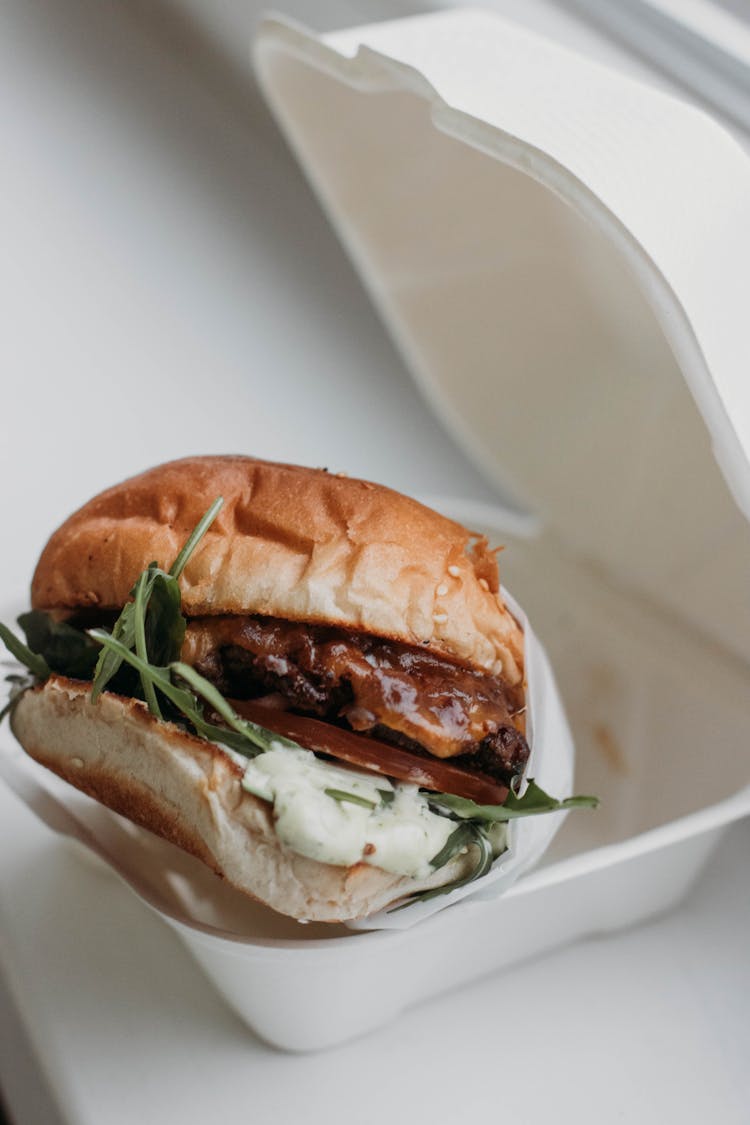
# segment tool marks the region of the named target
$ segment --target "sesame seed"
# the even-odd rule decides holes
[[[439,597],[445,596],[448,592],[448,586],[444,583],[439,585],[436,589],[436,595]]]
[[[479,583],[480,587],[486,591],[489,591],[489,584],[485,578],[480,578]]]
[[[452,565],[448,567],[448,573],[453,577],[459,577],[460,573],[460,569],[457,565]]]
[[[441,624],[447,622],[448,618],[448,615],[444,613],[436,613],[433,615],[433,619],[436,623]]]

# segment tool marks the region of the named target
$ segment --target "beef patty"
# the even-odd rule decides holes
[[[453,760],[455,764],[507,783],[523,771],[529,752],[523,733],[523,695],[521,687],[515,688],[490,675],[468,669],[420,648],[339,629],[255,616],[219,616],[190,619],[181,657],[215,683],[224,694],[245,700],[277,692],[291,710],[319,717],[420,753]]]

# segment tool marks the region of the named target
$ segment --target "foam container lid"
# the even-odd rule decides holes
[[[750,159],[728,133],[701,112],[486,13],[463,10],[386,23],[318,38],[286,23],[267,22],[256,41],[256,64],[264,92],[399,347],[429,400],[470,457],[567,547],[749,660],[750,656],[750,527],[750,393],[746,307],[750,284]]]

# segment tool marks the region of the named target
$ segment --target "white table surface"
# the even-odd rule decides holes
[[[3,140],[0,203],[0,296],[4,316],[0,352],[5,407],[0,445],[3,602],[22,601],[37,554],[50,530],[71,508],[105,485],[156,461],[189,452],[235,450],[340,467],[422,494],[492,496],[423,406],[243,70],[244,34],[258,5],[127,2],[8,0],[0,11],[0,118]],[[284,1121],[336,1122],[429,1119],[441,1125],[467,1113],[525,1122],[667,1121],[749,1122],[750,889],[747,867],[750,824],[733,828],[685,905],[672,916],[605,940],[586,942],[414,1010],[394,1025],[343,1048],[307,1057],[282,1055],[258,1042],[222,1004],[172,934],[121,887],[84,867],[8,793],[0,790],[0,1083],[20,1125],[63,1121],[92,1125],[126,1122]],[[627,57],[550,2],[508,2],[495,5],[617,65],[632,66]],[[321,29],[397,15],[418,6],[382,2],[302,4],[283,7]],[[192,9],[192,24],[175,15]]]
[[[716,1122],[745,1125],[750,1104],[748,1003],[750,999],[748,856],[750,823],[734,827],[685,904],[670,916],[616,936],[584,942],[420,1006],[389,1026],[342,1047],[311,1055],[286,1055],[260,1043],[221,1002],[168,929],[113,880],[83,865],[7,793],[0,792],[0,892],[3,975],[64,1122],[130,1125],[135,1121],[178,1123],[296,1121],[340,1125],[414,1121],[451,1122],[467,1117],[518,1122]],[[10,1094],[18,1047],[6,1033],[1,1075]],[[26,1114],[19,1122],[50,1120]]]

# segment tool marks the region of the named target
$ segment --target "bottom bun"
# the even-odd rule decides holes
[[[462,874],[468,858],[460,857],[423,880],[394,875],[362,862],[346,868],[322,863],[295,853],[281,842],[274,831],[271,805],[242,789],[243,769],[219,746],[189,734],[174,724],[155,719],[141,701],[105,692],[92,704],[89,683],[53,676],[44,685],[28,691],[19,699],[12,716],[13,733],[31,757],[106,806],[197,857],[238,890],[287,915],[302,920],[337,922],[365,917],[407,895],[453,881]]]

